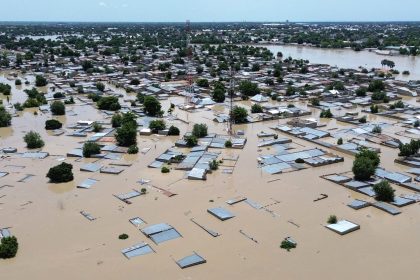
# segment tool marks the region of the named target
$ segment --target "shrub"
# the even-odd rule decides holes
[[[242,107],[238,106],[234,106],[234,107],[231,114],[232,114],[233,119],[235,123],[239,123],[238,124],[247,122],[248,113],[246,109]]]
[[[24,110],[24,106],[22,106],[22,104],[18,102],[14,104],[13,105],[16,111],[23,111]]]
[[[205,137],[208,135],[208,128],[206,124],[194,124],[192,132],[192,135],[196,137],[196,138],[200,138]]]
[[[50,108],[51,111],[53,115],[65,115],[65,106],[63,102],[59,101],[55,101],[51,103]]]
[[[331,113],[330,109],[325,109],[327,110],[322,110],[320,114],[320,118],[332,118],[333,116],[332,111]]]
[[[330,215],[327,221],[328,224],[336,224],[338,221],[336,215]]]
[[[362,181],[370,179],[371,176],[375,174],[376,167],[373,161],[370,159],[366,157],[359,157],[361,158],[356,158],[353,164],[352,170],[357,180],[362,180]]]
[[[105,90],[105,85],[103,83],[99,82],[97,84],[96,82],[96,87],[99,91],[104,92]]]
[[[6,127],[11,125],[11,121],[12,117],[11,116],[6,110],[3,106],[0,105],[0,127]]]
[[[49,120],[48,119],[45,123],[45,129],[48,130],[53,130],[60,129],[62,127],[62,123],[60,121],[53,119]]]
[[[103,110],[116,111],[122,108],[118,101],[118,98],[114,96],[108,96],[106,97],[102,97],[97,101],[97,105],[100,110]]]
[[[15,85],[17,86],[22,85],[22,81],[20,79],[16,79],[15,81]]]
[[[381,100],[385,102],[386,98],[387,98],[386,93],[382,92],[374,92],[371,97],[371,99],[377,101],[381,101]]]
[[[228,139],[225,143],[225,147],[228,148],[232,148],[232,144],[233,145],[231,141],[229,140]]]
[[[24,140],[26,143],[27,144],[27,148],[31,149],[40,148],[44,146],[45,144],[41,137],[37,132],[31,131],[24,136]]]
[[[186,144],[188,147],[192,147],[196,146],[198,142],[196,137],[192,135],[190,136],[185,137],[186,143]]]
[[[88,98],[92,100],[94,102],[98,102],[101,98],[101,96],[97,94],[92,93],[88,95]]]
[[[213,170],[217,170],[219,166],[219,163],[215,160],[214,160],[210,162],[209,165],[210,169]]]
[[[138,145],[131,145],[128,149],[128,154],[137,154],[139,150],[137,146]]]
[[[414,140],[414,139],[409,142],[411,143],[404,144],[400,144],[399,149],[400,150],[399,155],[400,156],[408,157],[413,155],[417,154],[420,148],[420,140]]]
[[[7,84],[1,83],[0,84],[0,93],[1,93],[5,95],[10,95],[11,93],[11,86]]]
[[[372,130],[372,133],[380,134],[382,132],[382,128],[378,125],[375,125]]]
[[[370,109],[371,113],[375,114],[379,112],[379,109],[377,105],[371,105]]]
[[[137,143],[137,131],[136,126],[130,123],[125,123],[119,128],[117,130],[115,135],[118,145],[122,146],[127,147],[134,145]]]
[[[180,135],[180,131],[179,128],[175,127],[176,126],[172,126],[169,128],[168,135],[172,136],[176,136]]]
[[[389,202],[393,202],[394,201],[395,191],[390,185],[388,181],[384,180],[381,181],[373,186],[373,189],[375,193],[375,199],[379,201]]]
[[[35,85],[37,87],[43,87],[47,85],[48,83],[48,82],[45,77],[41,76],[42,75],[38,75],[36,76]]]
[[[53,97],[57,99],[60,98],[64,98],[65,97],[64,93],[60,92],[57,92],[53,94]]]
[[[367,122],[367,118],[368,117],[364,116],[362,117],[358,120],[360,124],[361,123],[366,123]]]
[[[86,142],[83,147],[83,156],[87,158],[91,157],[93,155],[100,154],[100,147],[97,143],[91,142]]]
[[[144,104],[144,109],[147,115],[151,116],[155,116],[159,115],[161,109],[161,105],[160,103],[155,97],[151,96],[145,96],[144,99],[143,106]]]
[[[0,258],[5,259],[11,258],[15,257],[19,247],[17,239],[15,236],[10,236],[8,237],[4,237],[1,239],[0,248]]]
[[[114,128],[121,127],[122,123],[122,115],[117,113],[118,114],[114,114],[111,120],[112,127]]]
[[[223,88],[216,88],[213,90],[212,97],[213,101],[217,102],[218,103],[222,103],[224,102],[226,97],[225,96],[225,89]]]
[[[170,171],[170,169],[164,166],[164,167],[161,168],[161,173],[169,173]]]
[[[147,190],[146,188],[143,188],[139,191],[141,191],[141,194],[146,194]]]
[[[339,138],[337,142],[337,145],[342,145],[343,143],[343,138]]]
[[[290,251],[292,249],[296,248],[297,245],[294,243],[288,240],[283,240],[281,243],[280,248],[284,249],[288,251]]]
[[[70,164],[63,162],[62,163],[54,167],[50,168],[46,176],[47,177],[49,178],[52,183],[62,183],[71,181],[74,179],[72,171],[73,166]]]
[[[102,125],[96,122],[94,122],[93,125],[93,131],[95,132],[99,132],[103,129]]]
[[[410,72],[407,70],[405,70],[401,73],[404,75],[410,75]]]
[[[300,158],[298,158],[294,161],[297,163],[302,164],[305,162],[304,159]]]
[[[124,234],[121,234],[117,237],[121,240],[124,240],[129,238],[129,236],[127,234],[123,233]]]
[[[363,158],[367,158],[371,160],[376,168],[378,167],[380,163],[380,159],[379,155],[375,152],[366,148],[362,148],[359,152],[355,157],[357,159]]]
[[[156,133],[161,130],[165,130],[166,128],[166,124],[164,120],[152,120],[149,124],[149,128],[151,129],[153,133]]]
[[[320,100],[316,98],[312,99],[311,100],[311,105],[314,106],[319,106],[320,104]]]
[[[367,90],[365,87],[361,87],[357,89],[356,92],[356,96],[362,97],[366,96]]]
[[[252,105],[251,109],[251,113],[262,113],[263,111],[263,110],[262,106],[258,104],[253,104],[255,105]]]
[[[368,91],[372,92],[376,92],[383,91],[385,88],[385,84],[380,80],[375,80],[371,82],[370,83],[368,89]]]

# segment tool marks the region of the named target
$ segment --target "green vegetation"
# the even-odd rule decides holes
[[[196,137],[197,138],[202,138],[207,136],[208,134],[208,128],[206,124],[194,124],[192,132],[192,135]]]
[[[379,125],[375,125],[372,130],[372,134],[373,133],[379,134],[382,133],[382,129]]]
[[[316,98],[312,99],[311,100],[311,105],[314,106],[319,106],[320,104],[320,100]]]
[[[169,129],[168,131],[168,135],[171,136],[176,136],[180,135],[180,131],[179,128],[176,127],[172,125]]]
[[[336,224],[338,221],[337,217],[335,216],[337,215],[330,215],[327,221],[328,224]]]
[[[101,149],[99,145],[97,143],[93,142],[86,142],[83,146],[83,156],[87,158],[89,158],[93,155],[101,154],[99,153],[101,152],[100,149]]]
[[[342,145],[343,143],[343,138],[339,138],[337,142],[337,145]]]
[[[94,122],[93,125],[93,131],[96,133],[102,131],[103,127],[100,123],[96,122]]]
[[[100,97],[98,101],[97,100],[97,105],[100,110],[116,111],[120,109],[121,109],[121,105],[120,105],[117,97],[113,96],[108,96],[106,97]]]
[[[375,193],[375,199],[379,201],[388,202],[393,202],[394,200],[395,195],[395,191],[391,186],[388,181],[384,180],[381,181],[373,186],[373,189]]]
[[[96,82],[96,87],[99,91],[104,92],[105,90],[105,85],[103,83],[99,82],[97,84]]]
[[[121,114],[117,113],[112,116],[111,123],[113,128],[121,127],[122,123],[122,119],[123,119]]]
[[[65,107],[64,103],[60,101],[53,101],[50,106],[50,109],[52,113],[52,115],[65,115],[66,110]]]
[[[370,150],[364,148],[357,154],[353,163],[353,166],[352,170],[355,176],[356,180],[360,180],[362,181],[370,179],[370,177],[374,175],[377,167],[378,167],[380,163],[380,159],[377,153],[374,152]]]
[[[409,157],[417,154],[420,148],[420,140],[415,140],[413,139],[409,142],[411,143],[404,144],[400,144],[399,148],[400,152],[399,151],[399,156],[405,157]]]
[[[251,108],[251,113],[262,113],[263,111],[263,109],[261,105],[257,104],[253,104]]]
[[[115,137],[119,146],[128,147],[129,147],[136,144],[137,142],[137,130],[136,126],[131,123],[123,123],[121,127],[118,128],[115,134]]]
[[[12,117],[11,116],[1,104],[0,106],[0,127],[7,127],[11,125],[11,121]]]
[[[356,96],[361,97],[365,97],[367,93],[367,88],[363,87],[361,87],[357,89],[356,92]]]
[[[371,113],[375,114],[379,112],[379,107],[376,105],[371,105],[370,108]]]
[[[231,141],[229,140],[228,139],[225,143],[225,147],[228,148],[232,148],[233,145]]]
[[[303,164],[305,163],[304,159],[300,158],[297,158],[295,161],[296,163]]]
[[[240,124],[242,123],[246,123],[247,121],[248,113],[246,109],[242,107],[238,106],[234,106],[231,114],[234,121],[234,123]]]
[[[360,120],[358,120],[360,124],[361,123],[366,123],[367,121],[367,117],[365,116],[362,117],[358,119]]]
[[[0,258],[2,259],[6,259],[13,258],[16,256],[18,249],[19,245],[16,237],[14,236],[10,236],[8,237],[4,237],[1,239],[0,248]]]
[[[226,90],[224,84],[220,82],[214,82],[213,87],[214,85],[214,89],[212,94],[212,98],[215,102],[219,103],[223,103],[224,102],[226,97],[225,96]]]
[[[45,123],[45,129],[48,130],[53,130],[60,129],[62,127],[62,123],[60,121],[53,119],[49,120],[48,119]]]
[[[20,79],[16,79],[15,81],[15,85],[18,86],[22,85],[22,81]]]
[[[123,233],[124,234],[121,234],[117,237],[121,240],[124,240],[129,238],[129,236],[127,234]]]
[[[243,81],[242,81],[239,86],[239,89],[242,94],[246,96],[253,96],[260,93],[260,89],[259,89],[257,84],[247,80]]]
[[[332,118],[333,116],[332,111],[331,113],[330,109],[325,109],[327,110],[322,110],[320,114],[320,118]]]
[[[292,249],[296,248],[296,244],[292,242],[291,242],[288,240],[283,240],[281,243],[280,248],[284,249],[288,251],[290,251]]]
[[[130,154],[137,154],[139,151],[139,149],[137,145],[131,145],[128,149],[127,153]]]
[[[31,131],[24,136],[24,141],[26,142],[27,146],[27,148],[31,149],[42,148],[45,144],[41,137],[37,132]]]
[[[209,83],[207,79],[198,79],[196,82],[197,86],[207,88],[209,87]]]
[[[161,114],[161,105],[160,103],[155,97],[151,96],[148,96],[144,97],[144,102],[143,102],[145,113],[150,116],[157,116]]]
[[[192,135],[190,136],[186,136],[185,139],[187,147],[192,147],[196,146],[198,142],[196,137]]]
[[[7,84],[1,83],[0,84],[0,93],[2,93],[4,95],[10,95],[11,93],[11,86]]]
[[[62,163],[54,167],[50,168],[46,176],[47,177],[49,178],[52,183],[63,183],[72,181],[74,179],[72,171],[73,166],[70,164],[63,162]]]
[[[43,93],[39,92],[36,88],[32,88],[31,90],[24,90],[24,92],[28,95],[28,99],[24,102],[23,107],[25,108],[29,108],[38,107],[43,104],[47,104],[46,98],[45,97]]]
[[[161,173],[169,173],[170,171],[170,169],[164,166],[164,167],[161,168]]]
[[[158,120],[152,120],[149,124],[149,130],[150,128],[153,133],[158,133],[158,131],[167,129],[166,128],[166,124],[164,120],[156,119]]]
[[[210,162],[209,161],[209,166],[212,171],[213,169],[213,171],[218,169],[219,165],[219,162],[215,160],[214,160]]]
[[[385,85],[382,80],[374,80],[369,84],[368,89],[368,91],[371,92],[379,92],[385,90]]]
[[[44,77],[40,75],[37,75],[35,81],[35,86],[38,87],[43,87],[47,85],[48,83],[47,79]]]

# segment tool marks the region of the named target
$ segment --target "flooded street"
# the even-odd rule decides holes
[[[146,154],[126,155],[119,161],[131,165],[119,175],[81,172],[79,167],[89,162],[105,164],[111,161],[103,159],[85,159],[66,157],[67,152],[80,146],[86,139],[66,135],[54,136],[44,130],[44,122],[51,117],[43,113],[34,116],[33,109],[28,109],[13,118],[13,127],[0,128],[0,147],[17,147],[19,153],[27,150],[22,138],[31,129],[40,133],[46,144],[42,151],[50,152],[50,156],[42,160],[21,158],[18,154],[3,155],[0,161],[0,170],[10,174],[0,179],[0,226],[12,226],[11,230],[19,239],[19,251],[16,258],[4,261],[0,265],[0,273],[4,279],[75,279],[127,279],[261,279],[262,270],[266,279],[409,279],[420,260],[419,226],[419,203],[405,207],[402,214],[393,216],[371,207],[356,211],[345,205],[353,199],[364,196],[321,178],[322,175],[351,171],[353,156],[319,147],[344,157],[344,162],[284,174],[270,175],[259,169],[257,159],[260,155],[273,153],[274,147],[258,148],[257,132],[272,131],[270,127],[286,123],[291,119],[285,119],[234,126],[235,131],[244,130],[247,141],[245,149],[208,149],[222,152],[221,157],[240,156],[232,174],[225,174],[222,167],[207,176],[207,181],[186,180],[184,171],[173,169],[168,175],[147,166],[167,149],[173,146],[178,137],[152,136],[137,136],[139,150],[150,148]],[[182,135],[191,129],[195,123],[207,123],[210,133],[226,134],[227,125],[213,122],[213,112],[228,112],[227,106],[216,105],[209,109],[202,109],[188,113],[176,108],[173,114],[188,123],[177,120],[165,120],[179,127]],[[166,222],[176,228],[183,237],[157,246],[128,221],[134,217],[141,217],[150,225]],[[106,117],[94,107],[75,98],[76,104],[67,106],[67,115],[59,118],[67,132],[72,131],[67,126],[81,120],[101,121]],[[73,165],[75,180],[64,184],[50,184],[45,176],[49,169],[64,159]],[[327,218],[331,213],[361,225],[361,229],[344,237],[325,229]],[[324,52],[341,52],[333,50],[323,50],[323,61],[317,61],[315,50],[282,47],[270,47],[273,52],[282,51],[285,56],[307,58],[314,62],[332,63]],[[355,60],[342,60],[337,54],[335,62],[348,61],[342,67],[354,67],[358,64],[367,67],[380,66],[381,57],[367,52],[353,53]],[[406,172],[408,167],[393,163],[399,150],[377,145],[381,150],[381,167],[398,172]],[[128,260],[121,254],[121,250],[143,241],[151,244],[156,253]],[[142,188],[139,179],[151,179],[147,194],[133,199],[130,206],[113,196]],[[208,264],[181,270],[174,262],[194,252],[206,257]],[[229,209],[236,217],[223,222],[208,214],[206,209],[220,206]],[[224,201],[242,195],[265,206],[258,211],[243,202],[229,207]],[[316,144],[279,132],[279,137],[291,138],[293,149],[316,148]],[[334,120],[320,120],[326,131],[354,126]],[[298,242],[298,247],[290,252],[279,248],[281,241],[289,235]],[[12,86],[12,102],[23,102],[26,97],[23,88]],[[191,222],[191,217],[222,235],[215,239]],[[91,189],[78,189],[77,184],[88,178],[99,180]],[[181,104],[184,98],[172,97],[162,102],[163,110],[167,111],[171,103]],[[369,116],[370,121],[397,123],[380,116]],[[403,129],[392,125],[385,132],[392,135]],[[97,218],[89,222],[79,212],[86,211]],[[319,110],[311,107],[312,117],[319,120]],[[178,195],[169,198],[156,186]],[[409,70],[420,76],[415,60]],[[412,193],[393,184],[398,194]],[[27,174],[36,175],[25,182],[17,182]],[[239,105],[249,108],[252,102],[240,100]],[[253,242],[238,232],[243,231],[258,242]],[[321,194],[328,194],[328,198],[314,203]],[[122,232],[130,237],[125,240],[117,239]],[[406,70],[394,57],[399,70]],[[0,75],[0,82],[7,82],[6,75]],[[415,99],[409,97],[408,102],[415,103]],[[307,103],[296,102],[296,107]],[[334,114],[345,114],[333,109]]]

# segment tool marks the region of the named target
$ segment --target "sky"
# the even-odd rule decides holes
[[[0,21],[85,21],[94,22],[98,21],[135,22],[185,22],[188,18],[192,22],[216,22],[225,21],[234,22],[249,21],[280,22],[288,20],[296,22],[303,21],[420,21],[420,0],[285,0],[0,0],[0,6],[3,10]]]

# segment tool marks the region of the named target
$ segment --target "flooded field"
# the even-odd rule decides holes
[[[395,69],[399,70],[401,74],[394,76],[399,80],[420,80],[420,61],[418,57],[397,55],[393,56],[389,56],[379,55],[374,52],[371,52],[367,50],[356,52],[350,49],[325,49],[306,46],[290,45],[263,45],[273,53],[282,52],[284,57],[290,57],[297,59],[303,59],[308,60],[313,63],[323,63],[342,68],[350,68],[355,69],[362,67],[369,69],[374,68],[380,68],[382,59],[388,59],[395,62]],[[410,75],[402,75],[401,73],[406,70],[410,71]]]
[[[354,156],[323,148],[344,158],[344,162],[287,173],[272,175],[263,172],[258,166],[257,157],[274,152],[274,147],[258,148],[258,131],[273,131],[269,128],[286,123],[288,119],[237,125],[234,130],[244,130],[247,141],[244,149],[209,149],[222,152],[222,157],[240,156],[232,174],[225,174],[222,167],[208,175],[206,181],[186,180],[184,171],[174,170],[167,174],[147,166],[167,149],[173,146],[178,137],[153,136],[137,136],[139,150],[150,148],[149,152],[123,156],[119,161],[130,165],[119,175],[81,172],[80,166],[93,162],[107,164],[108,160],[65,157],[68,151],[80,147],[85,139],[66,135],[54,136],[44,129],[45,120],[51,118],[49,113],[34,114],[34,109],[26,109],[13,119],[13,126],[0,129],[0,147],[16,147],[20,153],[27,150],[22,138],[30,129],[39,132],[46,144],[42,149],[51,155],[44,159],[26,159],[14,154],[1,156],[0,171],[10,172],[0,180],[0,226],[7,227],[19,238],[19,252],[15,259],[0,261],[0,274],[6,279],[132,279],[263,279],[289,279],[404,279],[413,277],[415,267],[420,261],[418,236],[420,232],[418,203],[403,208],[403,214],[393,216],[372,207],[356,211],[345,205],[353,199],[366,197],[323,179],[322,175],[351,171]],[[181,136],[197,123],[207,123],[210,133],[227,134],[227,125],[213,122],[213,112],[228,112],[228,105],[218,105],[188,113],[177,108],[173,113],[181,120],[166,120],[170,124],[176,124],[181,130]],[[156,245],[128,221],[134,217],[140,217],[150,225],[166,222],[176,228],[183,237]],[[83,103],[75,97],[76,104],[67,106],[67,115],[59,118],[64,128],[81,120],[97,121],[110,119],[91,105]],[[64,184],[50,184],[45,176],[49,168],[63,161],[73,164],[75,180]],[[326,229],[324,224],[331,213],[359,224],[362,229],[342,237]],[[393,163],[399,150],[381,146],[381,167],[398,172],[406,172],[408,167]],[[156,253],[127,260],[120,251],[143,241],[151,244]],[[196,251],[207,260],[207,264],[182,270],[174,262]],[[144,187],[137,182],[142,179],[151,180],[146,194],[132,199],[132,204],[126,204],[113,196]],[[16,87],[4,72],[0,77],[0,81],[13,86],[10,103],[25,101],[24,85]],[[236,217],[223,222],[208,214],[207,208],[222,207],[232,212]],[[395,121],[379,116],[370,115],[368,121],[391,123],[385,132],[392,135],[403,130]],[[263,205],[258,211],[243,202],[230,206],[224,201],[239,196],[244,196]],[[316,144],[279,132],[279,137],[291,138],[296,149],[317,148]],[[353,126],[334,120],[320,120],[323,130],[332,131]],[[281,241],[289,236],[298,242],[297,248],[289,252],[279,248]],[[222,235],[214,238],[191,222],[191,218]],[[90,190],[75,187],[88,177],[98,181]],[[184,98],[172,97],[162,103],[165,112],[171,104],[183,104]],[[296,106],[303,106],[312,112],[310,117],[319,119],[319,110],[296,102]],[[79,212],[84,210],[95,217],[94,221],[86,220]],[[398,186],[394,186],[398,194],[413,193]],[[357,58],[353,63],[370,64],[375,62]],[[159,188],[178,194],[168,198]],[[134,97],[112,88],[124,95],[119,102]],[[329,198],[314,202],[321,194],[327,194]],[[252,102],[240,101],[241,106],[249,108]],[[119,240],[118,235],[128,233],[129,239]],[[277,47],[288,57],[288,51],[283,47]],[[406,102],[415,104],[415,98],[406,98]],[[345,112],[333,109],[334,114],[341,115]],[[3,104],[7,105],[6,97],[0,95]],[[36,175],[22,181],[29,174]],[[32,76],[21,76],[31,81]],[[396,60],[397,68],[403,68]]]

